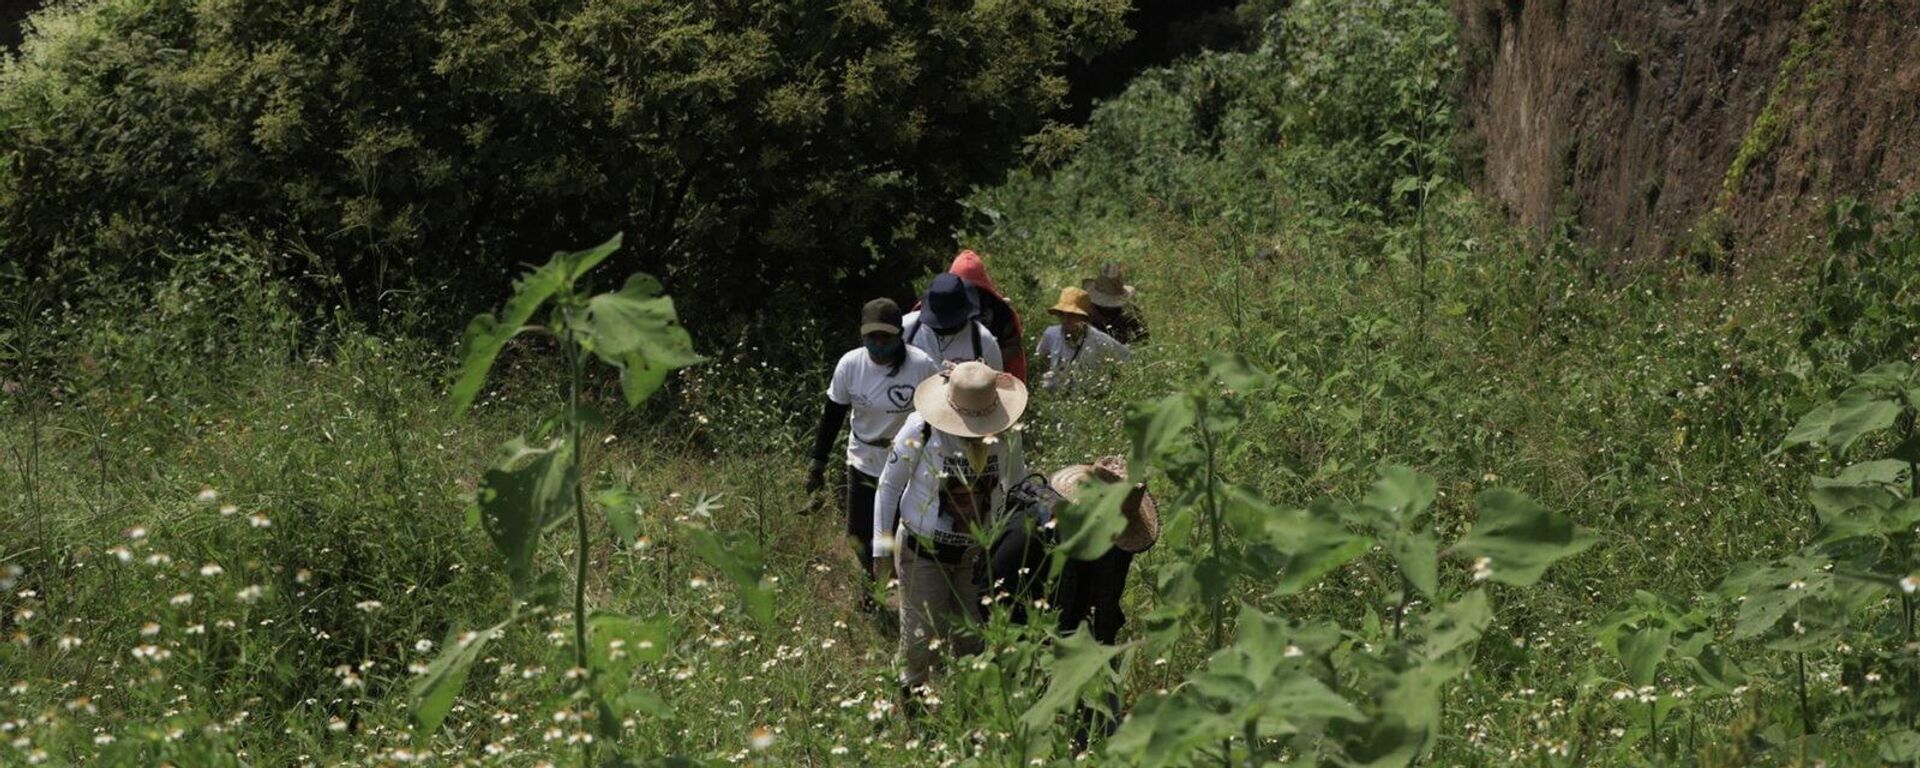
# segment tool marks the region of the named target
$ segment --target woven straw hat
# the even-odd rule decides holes
[[[1138,553],[1147,550],[1157,541],[1160,530],[1156,504],[1143,483],[1135,485],[1122,507],[1122,512],[1126,519],[1126,527],[1114,540],[1114,546],[1129,552]],[[1109,456],[1098,459],[1093,463],[1068,466],[1054,473],[1048,480],[1052,489],[1070,500],[1077,498],[1083,484],[1089,482],[1112,483],[1126,482],[1127,476],[1126,460],[1119,456]]]
[[[1102,265],[1098,276],[1084,281],[1082,285],[1093,303],[1103,307],[1116,308],[1124,306],[1136,295],[1134,286],[1126,284],[1121,266],[1115,262],[1107,262]]]
[[[926,422],[942,432],[963,437],[984,437],[1005,431],[1018,421],[1028,402],[1028,392],[1024,384],[1010,374],[1000,372],[980,361],[961,362],[943,374],[930,377],[917,386],[914,396],[914,407]]]
[[[1086,319],[1091,318],[1092,308],[1092,302],[1087,291],[1076,287],[1062,288],[1058,302],[1047,310],[1056,315],[1073,315]]]

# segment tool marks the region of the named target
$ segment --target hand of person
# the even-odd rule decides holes
[[[804,490],[807,494],[812,494],[824,488],[825,462],[816,460],[811,463],[805,479]]]

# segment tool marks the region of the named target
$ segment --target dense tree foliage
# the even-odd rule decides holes
[[[288,266],[341,281],[361,298],[412,287],[491,297],[515,269],[559,244],[597,242],[618,229],[629,236],[622,269],[660,273],[695,316],[757,306],[778,287],[818,289],[909,259],[947,236],[958,198],[1013,163],[1066,91],[1064,68],[1124,38],[1125,0],[854,2],[738,0],[445,0],[425,4],[344,0],[100,0],[46,13],[0,80],[0,246],[30,276],[73,270],[140,277],[175,253],[230,230],[273,237],[299,256]]]

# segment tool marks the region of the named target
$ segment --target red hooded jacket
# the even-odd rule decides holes
[[[1024,332],[1019,316],[1005,296],[1000,292],[991,279],[980,256],[971,250],[963,250],[955,258],[948,271],[981,291],[982,311],[990,319],[999,319],[995,316],[1002,312],[1007,321],[987,323],[1000,342],[1007,371],[1025,383],[1028,377]],[[1011,325],[1011,338],[1002,335],[1007,325]]]

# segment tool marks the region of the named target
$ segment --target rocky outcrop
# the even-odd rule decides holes
[[[1455,6],[1468,65],[1464,94],[1470,175],[1482,192],[1503,204],[1518,222],[1547,236],[1559,229],[1603,250],[1613,266],[1651,258],[1692,257],[1704,267],[1726,268],[1762,253],[1779,253],[1814,231],[1826,201],[1847,194],[1886,203],[1920,190],[1920,5],[1907,0],[1460,0]]]

